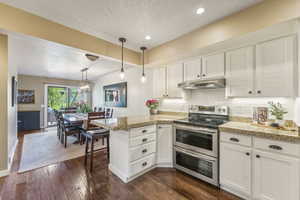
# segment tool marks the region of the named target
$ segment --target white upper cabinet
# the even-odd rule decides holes
[[[204,56],[202,58],[202,77],[206,78],[217,77],[221,77],[225,75],[225,58],[224,53],[219,53],[217,54],[210,55]]]
[[[256,45],[256,71],[255,75],[256,79],[256,91],[255,91],[258,96],[270,97],[274,96],[279,97],[286,97],[293,96],[295,91],[295,81],[294,77],[295,69],[295,52],[296,54],[295,45],[295,37],[289,36],[261,43]]]
[[[254,171],[253,180],[253,199],[258,200],[299,200],[299,175],[300,177],[299,171],[300,167],[299,163],[299,159],[287,156],[281,155],[277,153],[272,153],[256,150],[252,153],[254,153],[254,165],[253,173]]]
[[[226,53],[226,80],[227,88],[226,95],[232,97],[240,97],[251,96],[255,93],[254,88],[254,46],[242,48],[227,52]]]
[[[182,82],[183,82],[183,63],[175,63],[177,64],[168,65],[167,70],[167,87],[168,97],[175,98],[182,97],[182,89],[180,88],[178,88],[178,84]]]
[[[187,81],[199,79],[201,76],[201,58],[195,58],[188,60],[184,62],[184,81]]]
[[[167,84],[166,75],[166,67],[161,67],[163,68],[155,68],[153,71],[153,90],[154,98],[160,98],[166,96],[167,93],[166,88]]]

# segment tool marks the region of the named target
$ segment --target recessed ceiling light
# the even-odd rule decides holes
[[[201,7],[202,8],[198,8],[196,12],[199,16],[200,15],[204,13],[205,11],[205,9]]]
[[[150,40],[151,38],[152,37],[148,35],[144,38],[147,40]]]

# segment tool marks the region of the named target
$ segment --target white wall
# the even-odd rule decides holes
[[[152,70],[146,69],[147,83],[141,83],[140,79],[142,72],[141,67],[132,67],[125,70],[125,78],[123,82],[127,81],[127,108],[114,108],[114,117],[124,116],[143,115],[148,115],[149,111],[145,105],[145,101],[151,98],[153,93],[153,89],[152,85],[153,81],[153,74]],[[101,106],[102,107],[104,103],[103,86],[112,84],[122,82],[120,79],[119,72],[114,72],[100,77],[94,82],[93,93],[93,107],[97,106],[97,107]]]
[[[15,150],[17,139],[17,106],[15,101],[15,106],[12,107],[12,84],[11,80],[14,75],[17,81],[17,66],[13,64],[13,59],[17,59],[18,58],[14,58],[11,52],[11,39],[12,38],[8,37],[8,86],[7,90],[8,96],[8,163],[10,167],[10,165],[12,160],[12,156]]]

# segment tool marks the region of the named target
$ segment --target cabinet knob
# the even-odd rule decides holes
[[[147,140],[147,138],[143,138],[142,141],[142,142],[146,142]]]
[[[248,94],[252,94],[252,91],[248,91]]]
[[[141,153],[146,153],[147,151],[147,149],[145,149],[141,151],[143,152]]]
[[[249,156],[251,154],[248,152],[246,152],[246,155]]]
[[[282,147],[277,145],[269,145],[269,148],[276,150],[282,150]]]
[[[260,158],[260,155],[256,155],[256,158]]]
[[[141,166],[146,166],[147,164],[147,162],[145,162],[141,164],[143,165]]]
[[[204,74],[201,76],[205,77],[207,75]]]
[[[235,138],[230,138],[230,141],[237,142],[239,142],[239,139]]]
[[[261,94],[261,90],[258,90],[257,93],[260,94]]]
[[[147,131],[148,130],[143,130],[142,133],[146,133]]]

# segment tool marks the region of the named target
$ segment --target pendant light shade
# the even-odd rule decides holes
[[[146,82],[145,68],[144,65],[144,52],[147,48],[143,46],[144,47],[139,48],[142,50],[142,73],[141,82],[144,83]]]
[[[119,37],[119,41],[122,43],[122,47],[121,54],[122,64],[121,68],[120,75],[121,80],[124,80],[125,76],[124,67],[124,43],[126,42],[126,38],[121,37],[120,39]]]
[[[80,90],[88,90],[90,89],[90,85],[89,84],[87,75],[88,69],[89,68],[85,68],[81,70],[82,76],[82,80],[80,86]],[[85,72],[85,76],[86,76],[84,81],[84,74]]]

